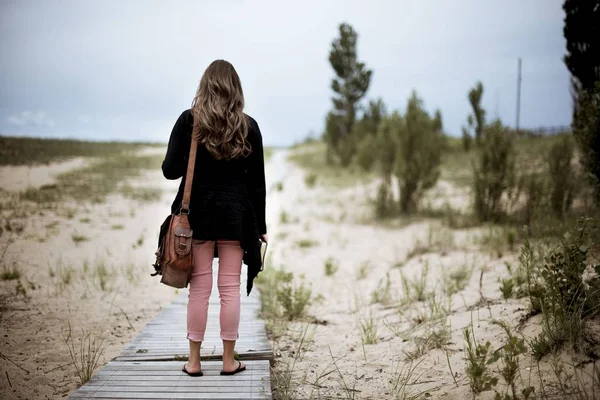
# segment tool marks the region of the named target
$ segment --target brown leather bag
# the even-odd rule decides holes
[[[192,133],[192,137],[183,196],[182,204],[178,212],[167,217],[160,229],[158,250],[156,252],[156,261],[154,265],[156,271],[153,275],[161,274],[161,283],[177,288],[186,288],[190,280],[193,269],[192,236],[193,232],[191,228],[188,220],[192,183],[194,174],[197,145],[197,135]]]

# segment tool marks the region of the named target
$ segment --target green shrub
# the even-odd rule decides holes
[[[475,213],[481,222],[498,220],[504,211],[503,196],[511,194],[511,190],[515,188],[515,163],[514,138],[507,128],[498,120],[485,128],[481,145],[481,153],[473,167],[474,173],[474,201]]]
[[[334,258],[330,257],[325,262],[325,275],[327,276],[331,276],[335,274],[338,270],[339,269],[338,262]]]
[[[384,219],[393,216],[395,213],[395,209],[396,209],[391,189],[391,183],[389,179],[383,181],[378,187],[376,197],[374,202],[375,208],[375,217],[378,219]]]
[[[541,277],[541,289],[532,296],[540,305],[543,315],[542,331],[532,345],[535,357],[539,359],[550,352],[560,349],[565,343],[578,347],[584,345],[584,331],[587,320],[599,314],[600,294],[600,264],[594,265],[596,275],[588,279],[584,278],[588,267],[588,254],[590,243],[590,220],[581,219],[576,227],[565,235],[560,244],[545,257],[540,273]]]
[[[416,212],[417,205],[425,190],[434,186],[438,179],[440,174],[441,155],[444,143],[444,138],[438,122],[425,111],[421,100],[414,91],[410,99],[409,99],[404,119],[397,118],[393,128],[397,130],[398,140],[398,146],[396,160],[396,175],[400,192],[400,211],[404,213]]]
[[[319,242],[309,239],[300,239],[302,240],[298,240],[297,243],[298,247],[303,248],[310,248],[318,245],[319,243]]]
[[[571,138],[565,135],[562,140],[554,144],[549,152],[548,159],[550,190],[550,203],[552,211],[556,217],[561,218],[568,212],[571,207],[575,195],[577,178],[572,163],[574,148]]]
[[[370,171],[373,167],[376,161],[377,143],[374,135],[369,135],[362,138],[358,144],[356,161],[360,168],[366,171]]]
[[[498,383],[498,378],[493,376],[489,371],[489,366],[494,363],[499,359],[499,353],[492,350],[491,345],[489,341],[484,344],[477,344],[473,331],[472,326],[464,328],[463,335],[466,344],[465,351],[465,357],[467,364],[466,371],[470,386],[475,395],[483,391],[491,390]]]
[[[544,179],[539,173],[528,173],[520,176],[519,181],[519,191],[524,194],[525,200],[523,210],[523,220],[525,224],[529,224],[538,218],[543,211],[543,207],[546,202],[546,192],[547,192]]]
[[[261,317],[265,319],[270,327],[273,327],[277,321],[289,321],[296,320],[306,315],[307,308],[313,303],[314,299],[311,288],[306,285],[304,280],[304,276],[301,275],[298,281],[295,279],[294,274],[280,269],[270,268],[266,268],[264,272],[260,274],[257,280],[257,285],[260,287]]]
[[[472,138],[469,132],[466,128],[463,127],[462,132],[462,145],[465,152],[469,152],[472,146]]]
[[[5,265],[2,272],[0,276],[2,280],[16,280],[20,279],[21,275],[20,269],[18,268],[17,264],[14,264],[12,268],[7,268],[7,266]]]
[[[527,352],[527,348],[525,344],[525,339],[516,337],[512,332],[513,330],[506,322],[500,321],[493,321],[492,323],[501,326],[506,335],[506,342],[503,347],[499,350],[502,366],[500,372],[510,393],[504,393],[504,397],[496,391],[496,400],[518,400],[522,398],[524,400],[530,399],[535,390],[533,386],[529,386],[521,389],[519,394],[518,387],[517,378],[520,378],[520,372],[519,357],[524,356]]]
[[[317,175],[314,173],[310,173],[305,176],[304,180],[307,187],[311,188],[315,186],[317,178]]]
[[[294,283],[294,274],[290,272],[285,272],[281,271],[280,276],[281,285],[277,290],[277,298],[283,309],[283,316],[287,318],[290,321],[295,320],[305,315],[307,309],[313,301],[312,291],[309,287],[305,285],[304,277],[300,276],[300,283]]]

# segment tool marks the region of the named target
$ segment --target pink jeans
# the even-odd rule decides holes
[[[219,258],[218,285],[220,300],[220,335],[221,339],[230,341],[237,340],[240,317],[240,278],[243,252],[238,241],[222,241],[217,241]],[[190,283],[187,319],[188,339],[197,342],[203,341],[207,323],[208,309],[213,280],[212,275],[213,270],[212,266],[214,254],[215,241],[203,241],[193,240],[194,269]]]

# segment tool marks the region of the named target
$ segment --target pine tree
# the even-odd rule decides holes
[[[367,69],[364,63],[357,61],[357,43],[358,35],[348,23],[342,23],[339,27],[339,37],[333,41],[329,57],[329,61],[336,75],[330,86],[336,95],[332,99],[334,108],[328,116],[326,126],[326,137],[328,145],[328,161],[332,160],[334,154],[339,157],[340,161],[343,166],[349,165],[356,151],[357,140],[352,136],[359,101],[364,97],[369,87],[372,71]]]
[[[571,80],[573,89],[574,105],[572,128],[573,133],[581,154],[581,163],[596,186],[596,196],[600,200],[600,42],[600,0],[565,0],[563,7],[565,14],[564,36],[566,40],[567,51],[564,61],[572,76]]]
[[[482,134],[485,124],[485,110],[482,108],[481,103],[483,92],[483,86],[481,82],[478,82],[476,86],[472,89],[470,91],[468,95],[469,102],[473,110],[472,117],[472,126],[474,124],[474,137],[476,145],[479,146],[481,140]]]

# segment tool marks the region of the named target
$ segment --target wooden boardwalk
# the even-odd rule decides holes
[[[210,300],[207,330],[201,352],[204,377],[190,377],[180,371],[190,350],[186,337],[187,289],[171,304],[163,309],[130,343],[126,345],[118,356],[95,373],[91,380],[71,394],[71,399],[232,399],[271,399],[270,367],[269,360],[272,356],[272,349],[266,335],[264,322],[256,317],[260,305],[256,287],[248,298],[245,294],[245,284],[246,266],[242,270],[242,303],[239,339],[236,344],[236,351],[241,359],[247,364],[247,370],[234,376],[220,376],[222,351],[222,344],[219,334],[219,301],[216,283],[216,265],[215,263],[213,289]]]

